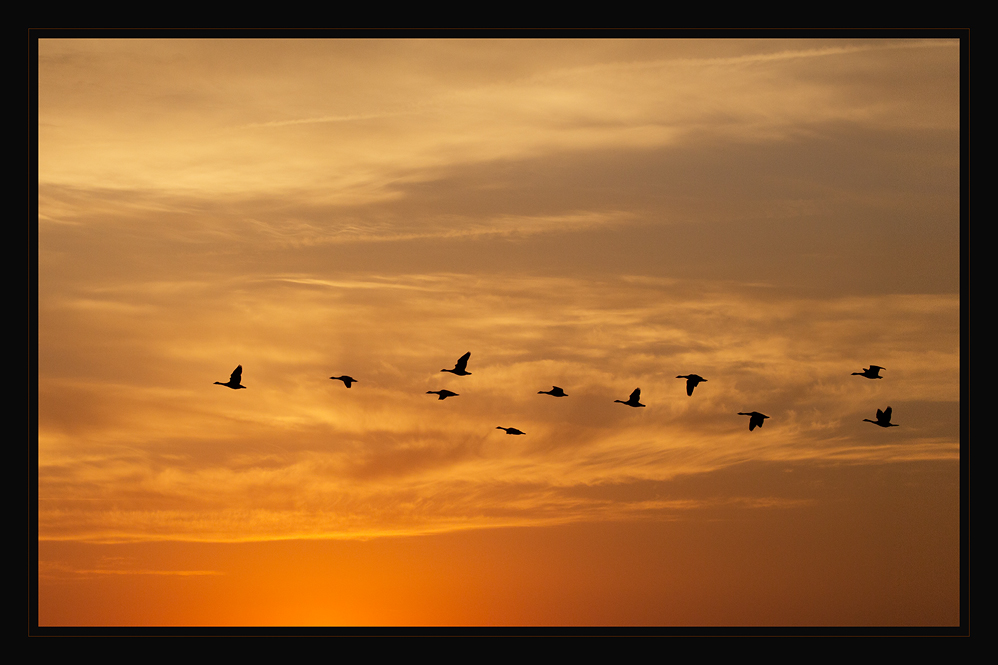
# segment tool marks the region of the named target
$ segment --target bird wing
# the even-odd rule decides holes
[[[687,379],[687,392],[688,396],[692,396],[693,391],[697,384],[696,380],[692,377]]]
[[[470,352],[466,352],[456,363],[455,370],[461,371],[465,371],[471,354]]]
[[[238,386],[241,382],[242,366],[240,365],[230,374],[230,382]]]
[[[884,420],[888,421],[889,423],[891,418],[892,412],[892,407],[888,406],[884,412],[882,413]],[[878,410],[878,418],[880,417],[880,413]]]
[[[748,415],[750,418],[750,432],[757,426],[761,427],[764,423],[764,419],[768,417],[763,414],[754,411],[749,413],[740,413],[740,415]]]
[[[629,399],[636,402],[640,400],[640,388],[636,388],[631,394]]]

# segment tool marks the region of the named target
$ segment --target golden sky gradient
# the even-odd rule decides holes
[[[956,625],[959,621],[959,110],[959,41],[948,39],[639,39],[44,39],[39,40],[39,622],[43,625]],[[246,391],[214,386],[241,363]],[[897,428],[862,422],[890,405]],[[441,373],[470,350],[469,377]],[[851,375],[872,363],[886,368],[880,381]],[[765,426],[749,433],[745,410],[768,414]],[[707,377],[689,398],[679,374]],[[461,395],[442,402],[425,392],[443,387]],[[636,386],[645,409],[621,406]],[[536,394],[563,386],[567,399]],[[356,376],[351,389],[329,376]]]

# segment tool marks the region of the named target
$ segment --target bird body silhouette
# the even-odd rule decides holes
[[[228,387],[232,389],[246,389],[246,386],[241,385],[242,366],[240,365],[231,373],[229,381],[225,383],[219,382],[214,382],[215,385],[220,385]]]
[[[466,371],[467,364],[470,357],[471,353],[467,352],[459,359],[453,369],[442,369],[441,372],[449,372],[461,376],[466,376],[472,374]]]
[[[614,400],[615,403],[621,403],[633,407],[645,407],[646,405],[639,403],[640,395],[640,388],[636,388],[631,394],[627,401],[618,400]]]
[[[427,391],[427,394],[439,394],[438,400],[443,400],[449,397],[458,396],[460,395],[454,392],[444,389],[443,390],[433,391]]]
[[[887,368],[874,365],[869,366],[871,367],[865,369],[861,372],[855,372],[851,375],[859,375],[869,379],[880,379],[885,378],[879,375],[880,370]]]
[[[762,427],[764,423],[764,419],[769,418],[769,416],[768,416],[755,411],[747,413],[741,412],[737,415],[745,415],[750,416],[749,427],[750,431],[754,430],[755,427]]]
[[[877,420],[864,419],[864,422],[871,422],[881,427],[886,428],[899,425],[891,423],[892,409],[889,405],[884,411],[877,409]]]
[[[508,435],[523,435],[526,433],[516,428],[510,427],[502,427],[500,426],[495,429],[505,430]]]
[[[557,397],[568,396],[563,390],[562,388],[555,386],[554,385],[550,391],[538,391],[537,395],[538,394],[546,394],[551,395]]]
[[[686,388],[688,396],[692,396],[694,389],[699,383],[708,381],[697,374],[692,374],[688,375],[680,375],[675,378],[683,378],[687,380]]]
[[[347,375],[335,377],[330,377],[330,379],[343,381],[346,387],[346,388],[350,388],[352,383],[358,381],[355,379]]]

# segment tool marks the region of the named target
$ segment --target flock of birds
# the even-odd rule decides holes
[[[892,409],[889,405],[884,411],[877,409],[876,420],[864,419],[863,422],[869,422],[884,428],[899,426],[891,422]],[[452,373],[458,376],[468,376],[467,365],[472,352],[468,352],[459,358],[453,369],[443,369],[439,371]],[[228,382],[214,382],[215,385],[220,385],[235,389],[246,389],[246,386],[241,385],[242,367],[240,364],[231,374]],[[738,415],[749,416],[749,431],[762,426],[769,416],[756,411],[750,412],[739,412]],[[676,378],[685,379],[687,395],[692,396],[694,389],[706,379],[696,374],[678,375]],[[862,376],[869,379],[883,379],[879,372],[887,368],[873,365],[860,372],[853,372],[852,375]],[[619,403],[632,407],[646,407],[640,403],[641,388],[636,388],[626,400],[614,400],[615,403]],[[447,389],[426,392],[438,395],[438,400],[443,400],[460,395]],[[553,385],[551,390],[537,392],[557,397],[568,397],[563,389]],[[348,375],[329,377],[333,380],[341,380],[348,389],[358,380]],[[508,435],[524,435],[524,432],[514,427],[503,427],[499,426],[495,429],[505,430]]]

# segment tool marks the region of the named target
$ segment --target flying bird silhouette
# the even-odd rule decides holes
[[[568,396],[563,390],[562,388],[553,385],[552,390],[548,391],[538,391],[537,395],[538,394],[546,394],[551,395],[557,397]]]
[[[353,382],[357,382],[357,380],[352,377],[345,375],[337,377],[330,377],[330,379],[343,381],[346,387],[346,388],[350,388]]]
[[[241,385],[242,366],[240,364],[231,374],[228,383],[214,382],[215,385],[220,385],[228,387],[232,389],[246,389],[246,386]]]
[[[891,423],[892,409],[889,405],[884,411],[877,409],[877,420],[864,419],[863,421],[873,423],[881,427],[886,428],[899,425]]]
[[[697,374],[692,374],[688,375],[680,375],[675,378],[682,378],[687,379],[686,387],[688,396],[692,396],[694,389],[699,383],[708,381]]]
[[[865,369],[861,372],[855,372],[851,375],[859,375],[869,379],[880,379],[885,378],[879,375],[880,370],[887,369],[882,367],[874,365],[869,366],[871,367]]]
[[[499,426],[495,428],[498,429],[505,430],[508,435],[524,435],[524,432],[516,428],[510,427],[508,428]]]
[[[439,394],[438,400],[443,400],[449,397],[458,396],[458,394],[448,390],[444,389],[443,390],[433,391],[427,391],[426,395],[427,394]]]
[[[454,369],[442,369],[441,372],[449,372],[461,376],[466,376],[472,374],[466,371],[467,364],[471,354],[472,353],[468,352],[458,359]]]
[[[741,412],[737,415],[743,415],[750,416],[749,427],[750,431],[754,430],[755,427],[762,427],[764,423],[764,419],[769,418],[769,416],[768,416],[755,411],[749,413]]]
[[[614,400],[615,403],[621,403],[633,407],[642,407],[647,406],[639,403],[640,395],[640,388],[636,388],[631,394],[627,401],[618,400]]]

